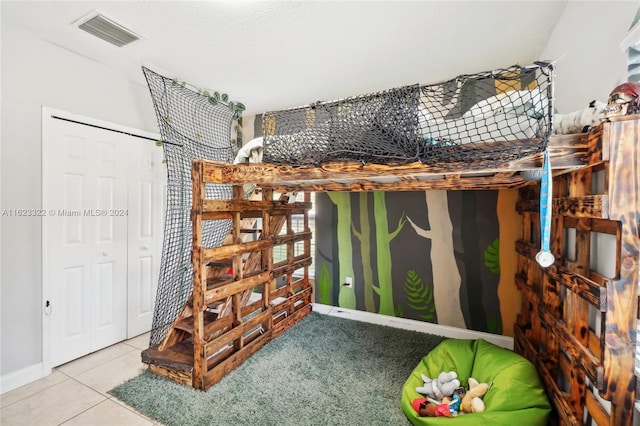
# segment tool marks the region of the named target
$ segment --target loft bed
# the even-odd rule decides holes
[[[539,208],[540,184],[525,177],[542,166],[543,156],[541,152],[475,169],[464,162],[408,162],[389,165],[364,163],[359,161],[328,161],[320,165],[234,164],[200,159],[193,161],[191,195],[193,293],[161,342],[144,351],[142,357],[152,372],[199,389],[206,390],[274,338],[312,311],[313,284],[309,276],[311,231],[309,227],[310,191],[390,191],[496,189],[512,188],[520,191],[517,207],[523,222],[522,236],[514,248],[518,255],[517,273],[513,280],[522,294],[522,307],[515,326],[515,351],[530,360],[537,367],[555,411],[554,421],[561,424],[632,425],[636,393],[635,356],[638,313],[638,284],[640,195],[638,177],[640,173],[640,116],[613,118],[591,133],[549,137],[547,144],[553,176],[551,250],[556,259],[552,266],[542,269],[534,260],[541,243]],[[615,270],[610,277],[591,269],[592,234],[609,234],[615,241]],[[218,248],[203,244],[203,226],[210,221],[230,220],[230,233]],[[207,188],[211,185],[231,185],[232,196],[212,198]],[[287,259],[274,263],[273,248],[284,246]],[[291,223],[294,215],[303,216],[303,231],[295,232]],[[305,192],[304,201],[293,201],[292,193]],[[282,276],[283,286],[274,284]]]

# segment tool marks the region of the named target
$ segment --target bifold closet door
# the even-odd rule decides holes
[[[159,270],[163,233],[164,190],[166,178],[162,149],[155,145],[155,141],[89,125],[52,117],[48,123],[43,173],[43,277],[45,296],[45,328],[52,367],[53,367],[150,330]]]
[[[127,274],[127,215],[119,213],[127,211],[127,137],[122,134],[52,118],[47,161],[46,191],[43,206],[46,211],[46,231],[45,270],[48,287],[47,311],[50,317],[50,338],[52,367],[126,339]]]

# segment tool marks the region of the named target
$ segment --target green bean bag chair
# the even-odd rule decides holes
[[[442,342],[422,359],[405,383],[402,394],[402,409],[413,425],[446,425],[450,426],[473,425],[511,425],[546,426],[551,407],[535,367],[526,359],[512,351],[497,346],[482,339],[472,340],[449,339]],[[414,399],[424,397],[415,390],[424,384],[420,373],[432,378],[444,371],[455,371],[463,387],[468,390],[468,378],[473,377],[481,383],[493,384],[483,398],[485,405],[485,411],[481,413],[472,413],[460,415],[454,418],[438,417],[420,417],[411,404]]]

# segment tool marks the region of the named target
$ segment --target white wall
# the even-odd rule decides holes
[[[114,69],[48,43],[12,26],[3,24],[1,30],[1,79],[2,101],[1,138],[2,144],[0,197],[2,209],[41,208],[41,183],[41,106],[43,105],[136,128],[157,132],[157,126],[148,89]],[[0,376],[4,377],[9,374],[42,363],[41,248],[41,220],[36,218],[2,216],[0,221],[2,234],[0,257],[1,272],[0,315]]]
[[[587,107],[592,100],[606,101],[611,90],[618,85],[626,81],[626,53],[618,47],[631,25],[640,2],[636,1],[601,1],[595,2],[569,1],[540,59],[557,60],[555,86],[556,102],[555,106],[559,113],[567,113]]]

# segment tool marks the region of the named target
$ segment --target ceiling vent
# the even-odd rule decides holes
[[[96,10],[87,17],[80,20],[79,28],[95,36],[116,46],[121,47],[140,39],[140,36],[109,18],[98,12]]]

